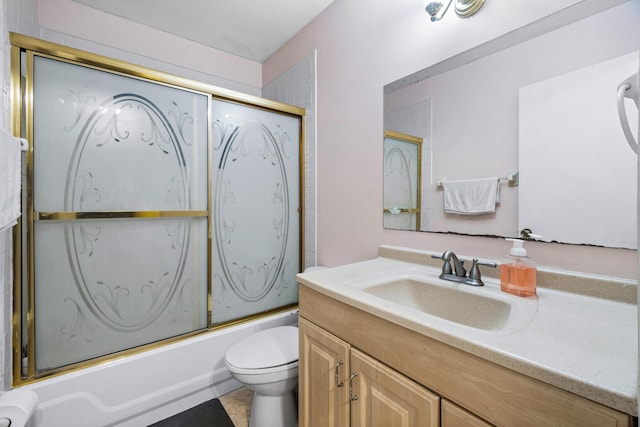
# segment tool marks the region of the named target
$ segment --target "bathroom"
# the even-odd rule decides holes
[[[499,259],[507,248],[503,240],[489,237],[409,232],[382,228],[382,180],[383,86],[398,79],[580,2],[575,0],[488,2],[478,14],[468,19],[459,19],[451,11],[441,22],[431,23],[418,0],[401,0],[373,6],[361,0],[336,0],[314,21],[263,63],[238,58],[88,7],[71,0],[7,0],[2,3],[3,43],[2,67],[4,77],[9,73],[8,30],[172,73],[252,95],[267,97],[269,85],[297,64],[310,62],[316,77],[315,90],[304,106],[313,126],[307,126],[308,162],[315,165],[315,175],[308,176],[306,191],[306,215],[305,266],[317,265],[334,266],[375,258],[381,244],[433,251],[451,250],[470,256]],[[637,251],[592,246],[533,243],[528,248],[540,265],[581,272],[614,276],[635,280],[639,276]],[[12,385],[11,346],[11,302],[9,298],[12,283],[9,236],[5,231],[0,240],[3,256],[1,280],[3,294],[1,388],[7,391]],[[3,127],[9,125],[9,78],[3,78]],[[631,0],[621,4],[639,16],[640,2]]]

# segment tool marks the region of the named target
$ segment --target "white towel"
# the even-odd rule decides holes
[[[5,131],[0,129],[0,232],[16,224],[17,220],[20,215],[21,173],[21,143],[20,139],[14,137]]]
[[[444,194],[444,208],[445,212],[463,215],[478,215],[494,213],[496,208],[496,204],[500,202],[499,185],[499,177],[493,177],[492,178],[472,179],[466,180],[446,181],[443,182]]]

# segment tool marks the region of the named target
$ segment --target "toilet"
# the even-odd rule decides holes
[[[282,326],[263,330],[246,337],[232,346],[225,354],[225,363],[233,378],[244,384],[250,389],[254,391],[249,427],[297,427],[297,406],[294,392],[298,382],[298,328],[294,326]]]

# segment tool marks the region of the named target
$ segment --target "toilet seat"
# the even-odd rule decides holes
[[[228,369],[235,374],[248,375],[263,375],[276,373],[283,372],[293,369],[297,369],[298,365],[298,361],[293,362],[288,364],[267,368],[242,368],[231,364],[227,361],[225,361]]]
[[[294,326],[283,326],[264,330],[253,334],[233,345],[226,353],[225,362],[229,368],[238,373],[249,374],[263,374],[297,368],[298,364],[298,328]]]

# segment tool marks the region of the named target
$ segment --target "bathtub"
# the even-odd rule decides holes
[[[38,394],[39,402],[31,423],[32,427],[56,427],[127,426],[135,427],[146,426],[243,386],[233,379],[224,364],[224,356],[227,349],[243,337],[263,329],[286,325],[297,325],[299,311],[295,309],[221,330],[203,334],[152,350],[31,384],[23,387],[34,391]]]

